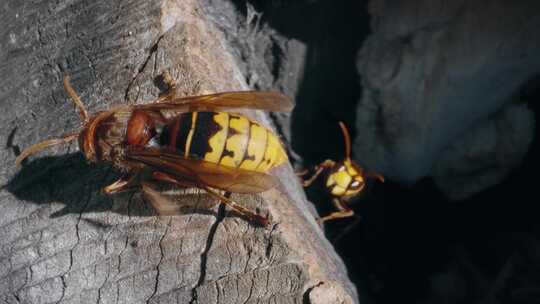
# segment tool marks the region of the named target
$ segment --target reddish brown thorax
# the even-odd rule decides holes
[[[128,123],[127,128],[127,144],[135,146],[144,146],[157,134],[155,126],[154,119],[144,112],[142,111],[134,111]]]

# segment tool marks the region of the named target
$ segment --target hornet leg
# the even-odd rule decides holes
[[[260,215],[255,213],[244,207],[232,200],[212,189],[207,186],[198,185],[194,183],[183,181],[174,176],[172,176],[169,174],[161,172],[154,172],[153,177],[158,180],[182,186],[191,186],[201,188],[205,190],[209,195],[219,200],[241,214],[255,221],[264,226],[266,226],[270,223],[268,219]]]
[[[333,201],[334,206],[339,210],[321,218],[317,219],[317,222],[321,225],[326,221],[337,219],[350,217],[354,215],[354,211],[347,206],[342,200],[338,198],[334,198]]]
[[[315,167],[315,172],[309,179],[303,180],[301,181],[304,188],[309,186],[319,177],[322,172],[326,169],[332,168],[335,164],[335,162],[329,159],[327,159]],[[301,176],[306,175],[307,172],[300,172],[301,175],[298,176]]]
[[[156,102],[162,102],[172,100],[176,97],[177,93],[177,87],[176,82],[172,77],[169,71],[165,71],[162,75],[162,80],[167,86],[167,90],[163,95],[158,98]]]
[[[138,190],[140,187],[137,185],[133,185],[133,181],[135,180],[138,175],[138,173],[130,173],[123,176],[119,179],[113,183],[107,186],[102,189],[102,192],[107,195],[111,195],[116,193],[128,191],[133,190]]]
[[[67,93],[70,97],[76,106],[79,110],[80,118],[83,123],[87,123],[88,122],[90,117],[89,117],[88,113],[83,104],[80,98],[76,92],[73,88],[70,83],[70,76],[66,75],[64,78],[63,82],[64,88]]]

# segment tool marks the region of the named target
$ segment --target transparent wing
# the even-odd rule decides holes
[[[181,178],[188,182],[210,186],[210,187],[236,193],[259,193],[270,189],[276,186],[276,180],[270,175],[263,173],[227,167],[204,161],[191,159],[186,159],[169,151],[162,149],[148,148],[150,149],[128,149],[125,154],[128,159],[140,162],[156,170],[164,172]]]
[[[286,96],[278,92],[270,91],[237,91],[235,92],[228,92],[206,95],[177,98],[154,103],[134,106],[135,109],[155,111],[171,111],[178,112],[201,111],[216,111],[241,108],[265,110],[275,112],[290,112],[294,106],[291,100]]]

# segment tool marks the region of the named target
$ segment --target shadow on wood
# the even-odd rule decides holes
[[[33,160],[25,165],[21,169],[4,187],[19,199],[37,204],[49,204],[53,202],[58,202],[64,205],[62,209],[50,215],[52,219],[71,213],[105,212],[109,211],[124,215],[137,216],[157,216],[157,213],[137,190],[108,196],[102,193],[101,189],[116,180],[120,175],[107,165],[89,165],[79,152],[66,155],[60,156],[49,156]],[[202,190],[157,184],[155,186],[165,197],[169,197],[180,205],[176,210],[178,214],[217,214],[213,209],[219,202],[212,200],[205,200],[201,201],[198,197],[207,195]],[[238,217],[249,222],[254,225],[258,225],[243,215],[229,209],[227,216]],[[88,191],[96,194],[90,203],[81,199],[81,194]],[[132,200],[133,195],[140,195],[143,200]]]

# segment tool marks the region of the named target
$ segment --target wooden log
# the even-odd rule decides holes
[[[47,138],[56,137],[79,127],[79,118],[61,85],[64,75],[71,75],[73,84],[91,113],[117,104],[149,102],[158,96],[160,89],[158,76],[168,70],[177,79],[180,94],[191,95],[248,88],[220,32],[206,18],[197,1],[153,0],[105,1],[62,0],[29,5],[25,2],[7,1],[1,10],[0,87],[2,138],[5,148],[0,151],[0,199],[2,206],[0,217],[0,299],[6,303],[358,303],[355,288],[348,279],[343,264],[315,222],[313,209],[309,206],[289,164],[275,171],[281,186],[260,195],[233,195],[234,199],[271,217],[271,227],[257,227],[199,191],[185,190],[179,202],[187,207],[176,216],[158,216],[137,192],[107,197],[99,193],[101,188],[114,180],[117,173],[106,165],[88,165],[76,148],[76,144],[53,148],[33,157],[19,169],[13,162],[23,148]],[[270,127],[266,114],[248,112],[253,117]]]

